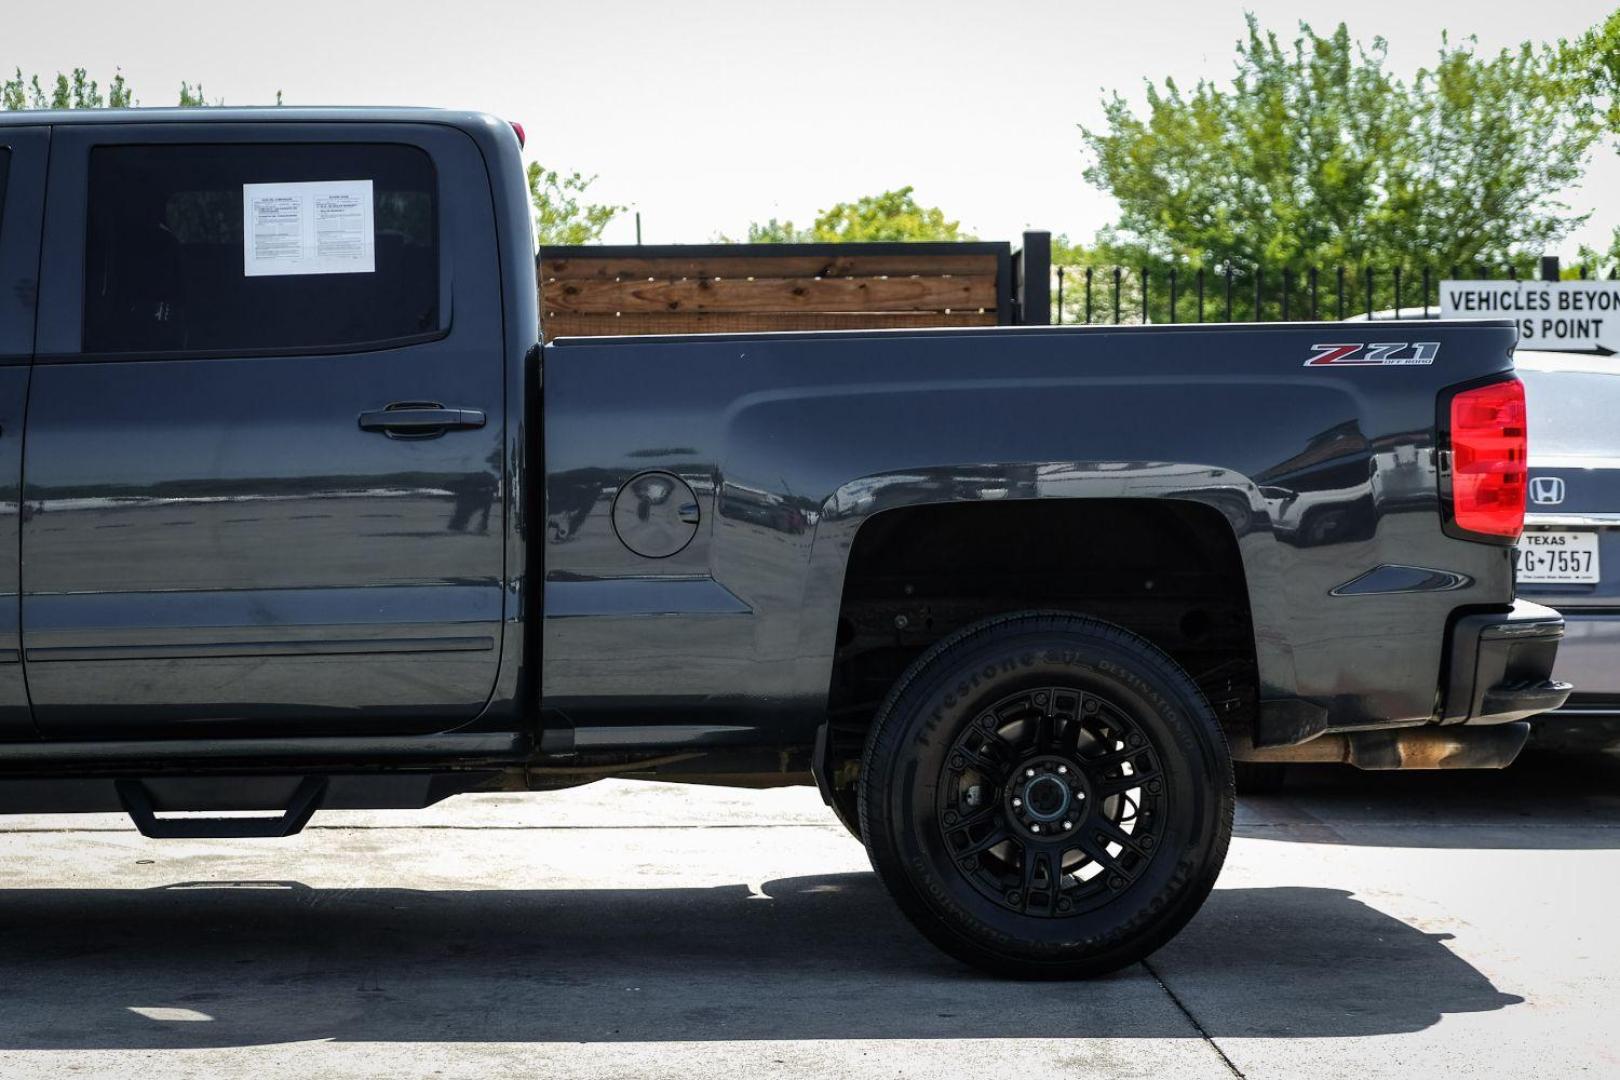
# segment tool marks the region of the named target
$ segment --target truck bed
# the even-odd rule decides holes
[[[1370,326],[1305,324],[1034,328],[560,339],[545,347],[545,703],[585,738],[678,742],[692,736],[787,745],[808,740],[828,706],[846,564],[861,529],[886,513],[933,504],[1006,504],[1032,500],[1172,500],[1213,510],[1228,523],[1241,557],[1253,635],[1258,697],[1267,703],[1316,702],[1334,729],[1423,720],[1433,716],[1448,617],[1470,603],[1500,607],[1511,594],[1511,563],[1500,547],[1456,541],[1441,531],[1435,452],[1441,390],[1510,371],[1514,335],[1510,322],[1391,322]],[[612,494],[639,472],[668,472],[689,485],[699,524],[682,550],[658,559],[639,558],[624,546],[612,522]],[[1447,568],[1468,583],[1446,590],[1334,592],[1389,563]],[[1128,520],[1097,505],[1099,525]]]

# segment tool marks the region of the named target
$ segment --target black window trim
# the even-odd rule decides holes
[[[31,125],[0,129],[0,273],[7,277],[19,267],[5,265],[8,240],[17,244],[18,215],[26,212],[17,209],[19,198],[27,200],[29,183],[25,172],[20,187],[15,177],[19,170],[27,170],[30,141],[47,128]],[[33,298],[23,304],[27,326],[25,347],[20,351],[0,350],[0,368],[32,365],[34,359],[33,336],[37,321],[38,268],[41,252],[39,245],[43,232],[43,211],[40,211],[33,243],[23,242],[23,253],[33,265],[24,271],[24,277],[32,283],[34,293]]]
[[[237,138],[213,140],[204,137],[189,141],[143,140],[94,142],[87,145],[84,173],[84,202],[79,220],[84,230],[79,242],[81,249],[87,248],[90,213],[90,169],[95,150],[105,147],[179,148],[201,146],[274,146],[409,147],[424,155],[434,176],[433,225],[437,250],[440,327],[436,330],[372,340],[321,346],[141,351],[79,351],[68,353],[35,353],[35,363],[82,363],[192,361],[339,356],[390,351],[433,343],[449,338],[454,328],[451,282],[450,248],[442,228],[442,171],[431,149],[411,139],[313,140],[294,138],[257,141]],[[77,321],[82,335],[88,296],[82,283],[78,291]]]
[[[278,347],[226,350],[198,349],[138,352],[132,351],[106,352],[42,353],[36,355],[38,361],[54,363],[77,363],[140,362],[191,360],[203,361],[216,360],[282,358],[296,358],[316,356],[336,356],[389,351],[441,341],[450,335],[451,327],[439,330],[367,341],[349,342],[333,346]]]

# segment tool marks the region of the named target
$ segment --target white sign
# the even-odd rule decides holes
[[[1522,348],[1620,352],[1620,281],[1599,281],[1442,281],[1440,289],[1440,313],[1442,318],[1510,317],[1518,324]]]
[[[372,180],[243,184],[244,272],[247,277],[375,272]]]

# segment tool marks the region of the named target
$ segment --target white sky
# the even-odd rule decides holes
[[[1079,123],[1098,124],[1103,92],[1117,88],[1138,99],[1143,78],[1228,78],[1245,8],[1289,37],[1301,17],[1324,32],[1344,18],[1357,38],[1388,37],[1392,65],[1404,75],[1433,59],[1442,31],[1478,37],[1484,49],[1578,34],[1610,11],[1615,0],[1358,0],[1250,0],[1245,4],[1128,0],[1087,2],[928,0],[538,0],[521,4],[482,0],[276,0],[252,4],[231,0],[93,0],[49,5],[7,0],[0,69],[49,72],[83,65],[101,79],[120,66],[145,105],[172,104],[180,80],[202,81],[209,96],[235,104],[269,103],[280,88],[288,104],[408,104],[482,108],[526,125],[529,157],[601,176],[593,195],[640,210],[645,242],[704,242],[775,215],[806,224],[821,206],[909,183],[984,239],[1013,239],[1026,226],[1086,238],[1112,218],[1111,202],[1084,182]],[[1598,150],[1584,185],[1565,200],[1594,217],[1563,246],[1568,259],[1581,239],[1602,247],[1620,218],[1620,156],[1612,145]],[[603,239],[633,242],[628,214]]]

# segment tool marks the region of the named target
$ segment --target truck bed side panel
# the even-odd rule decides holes
[[[557,342],[546,353],[545,702],[577,725],[655,723],[730,726],[737,741],[801,742],[822,716],[828,685],[845,562],[858,527],[877,512],[927,503],[1021,499],[1172,498],[1211,504],[1231,522],[1246,568],[1263,699],[1309,698],[1326,706],[1336,727],[1431,716],[1447,620],[1456,608],[1511,596],[1509,550],[1450,539],[1440,531],[1434,450],[1437,400],[1442,388],[1510,369],[1513,334],[1503,324],[1296,325],[739,336]],[[692,487],[701,516],[693,542],[667,559],[639,558],[619,542],[609,511],[622,483],[646,470],[670,471]],[[1438,342],[1432,363],[1306,367],[1325,341],[1411,342]],[[1451,590],[1333,595],[1335,588],[1391,562],[1452,571],[1467,583]]]

